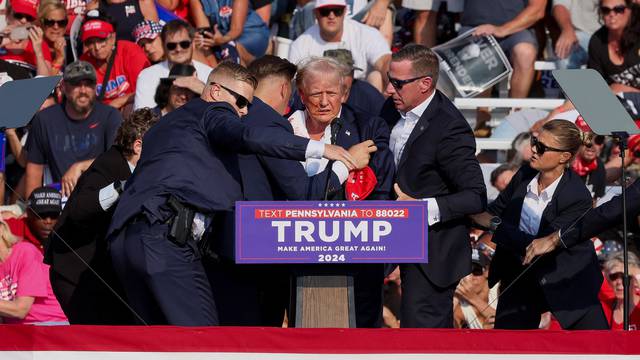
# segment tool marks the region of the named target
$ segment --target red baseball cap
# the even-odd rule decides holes
[[[586,122],[580,114],[576,119],[575,124],[582,132],[592,132],[592,130],[588,124]]]
[[[345,192],[346,200],[365,200],[373,191],[377,183],[377,179],[375,174],[371,168],[368,166],[363,169],[351,171],[347,179],[345,187]]]
[[[28,15],[35,19],[37,18],[37,9],[39,4],[39,0],[11,0],[10,3],[14,13],[19,13]]]
[[[82,34],[81,41],[84,42],[88,39],[94,37],[103,39],[107,38],[110,34],[114,32],[114,28],[113,25],[103,20],[96,19],[94,20],[90,20],[86,22],[82,25]]]

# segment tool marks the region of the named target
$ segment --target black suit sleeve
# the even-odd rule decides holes
[[[228,104],[215,103],[205,112],[203,120],[205,129],[210,142],[214,146],[219,146],[231,151],[262,154],[279,158],[295,160],[306,160],[306,150],[309,140],[292,134],[286,134],[279,130],[267,127],[258,128],[249,126],[241,122],[234,110]]]
[[[377,148],[377,152],[373,153],[369,164],[376,175],[377,183],[373,193],[366,199],[373,200],[390,200],[394,181],[395,171],[395,165],[393,155],[389,147],[390,133],[389,129],[386,123],[382,118],[375,117],[368,120],[369,131],[371,135],[370,139],[373,140]],[[360,139],[364,141],[366,139]]]
[[[538,236],[529,234],[523,231],[519,230],[519,224],[502,223],[498,228],[493,238],[495,242],[508,248],[514,253],[521,256],[525,255],[527,246]],[[590,196],[585,195],[584,197],[576,196],[571,197],[565,196],[565,200],[571,200],[564,206],[557,209],[557,216],[551,222],[550,227],[551,231],[541,235],[545,236],[571,224],[593,205]]]
[[[104,184],[108,184],[111,182],[101,173],[95,170],[85,172],[79,180],[80,185],[75,189],[65,207],[68,212],[67,219],[78,225],[88,224],[92,223],[95,218],[102,216],[105,212],[99,202],[99,193]]]
[[[526,180],[530,181],[530,177],[526,176],[534,171],[528,165],[524,165],[516,172],[507,186],[492,203],[488,205],[487,211],[492,214],[501,217],[503,216],[503,212],[506,207],[511,200],[516,190],[522,182]]]
[[[452,119],[448,128],[443,130],[445,135],[438,146],[437,157],[438,164],[447,182],[455,190],[450,194],[436,198],[440,213],[440,221],[444,222],[482,212],[486,206],[486,188],[484,184],[482,172],[475,154],[475,140],[467,122]]]
[[[569,223],[561,230],[562,241],[568,248],[583,241],[585,241],[614,226],[622,222],[622,195],[617,195],[607,202],[596,208],[589,210],[587,214],[572,227]],[[632,219],[640,214],[640,179],[637,179],[632,185],[627,188],[627,215],[628,219]]]

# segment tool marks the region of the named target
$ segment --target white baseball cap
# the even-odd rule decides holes
[[[315,9],[331,6],[337,7],[339,6],[344,7],[348,6],[345,0],[316,0],[315,7]]]

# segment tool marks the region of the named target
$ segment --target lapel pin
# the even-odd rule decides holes
[[[420,126],[420,131],[423,131],[424,130],[424,126]]]
[[[350,136],[350,132],[351,131],[347,130],[345,132],[347,136]]]

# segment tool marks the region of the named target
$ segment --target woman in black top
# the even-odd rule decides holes
[[[601,73],[614,92],[640,92],[640,6],[635,4],[633,0],[599,0],[599,12],[604,26],[594,33],[589,44],[589,54],[588,67],[596,70]]]

